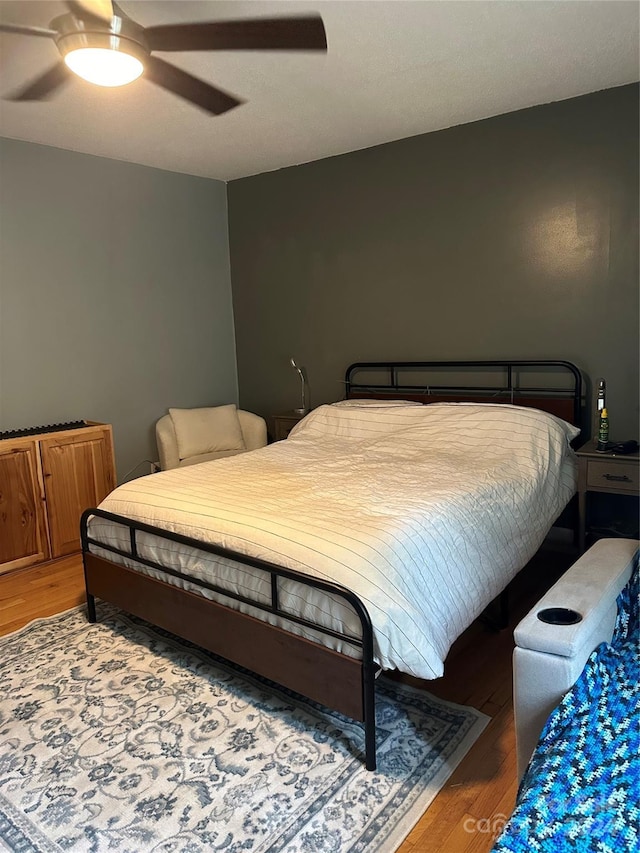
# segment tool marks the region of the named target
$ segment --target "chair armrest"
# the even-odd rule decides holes
[[[611,640],[617,614],[616,599],[628,581],[638,557],[638,540],[604,539],[595,543],[560,579],[540,600],[516,627],[514,635],[516,645],[513,657],[514,701],[518,774],[522,776],[538,741],[539,736],[550,713],[579,676],[591,652],[602,642]],[[538,618],[538,612],[548,608],[568,608],[580,614],[582,620],[573,625],[554,625],[545,623]]]
[[[180,462],[177,446],[177,441],[171,416],[168,414],[161,417],[156,423],[156,439],[160,466],[162,470],[165,470],[178,467]]]
[[[254,450],[266,446],[267,442],[267,427],[265,419],[258,415],[247,411],[238,409],[238,415],[245,445],[247,450]]]

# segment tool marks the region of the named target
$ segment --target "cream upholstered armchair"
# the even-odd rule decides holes
[[[265,420],[260,416],[247,411],[237,409],[234,404],[207,408],[181,409],[170,408],[168,414],[160,418],[156,424],[156,436],[160,466],[164,470],[222,458],[262,447],[267,444],[267,429]]]

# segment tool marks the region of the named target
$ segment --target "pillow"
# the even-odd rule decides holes
[[[362,398],[363,399],[354,398],[336,402],[330,405],[344,407],[363,407],[365,406],[377,408],[381,408],[407,406],[419,406],[424,405],[417,401],[386,399]]]
[[[538,422],[541,426],[553,423],[560,428],[570,442],[582,432],[580,428],[549,412],[533,407],[502,403],[468,403],[464,402],[446,403],[431,403],[428,408],[453,407],[465,407],[470,410],[476,408],[477,413],[486,412],[493,410],[504,416],[505,423],[511,423],[518,413],[525,412],[530,421]]]
[[[244,450],[245,444],[235,404],[216,407],[187,409],[170,408],[169,413],[172,419],[177,440],[178,454],[181,459],[217,451]]]

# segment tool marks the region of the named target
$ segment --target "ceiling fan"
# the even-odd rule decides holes
[[[48,29],[7,23],[0,25],[0,31],[53,39],[63,59],[12,96],[11,100],[22,102],[46,99],[73,77],[70,71],[98,85],[117,86],[131,82],[143,74],[146,79],[181,97],[212,114],[219,115],[242,103],[240,99],[184,71],[152,54],[157,51],[286,50],[327,51],[326,34],[322,20],[317,14],[298,17],[251,19],[142,27],[125,14],[113,0],[67,0],[68,12],[51,21]]]

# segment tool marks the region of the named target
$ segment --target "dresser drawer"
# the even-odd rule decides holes
[[[305,415],[293,411],[288,413],[273,415],[273,440],[278,441],[286,439],[291,431],[300,421]]]
[[[275,420],[274,440],[278,441],[286,439],[293,428],[298,422],[297,420],[279,418]]]
[[[590,460],[588,465],[587,478],[587,488],[596,489],[611,489],[617,491],[623,491],[638,492],[640,482],[638,462],[630,462],[606,460]]]

